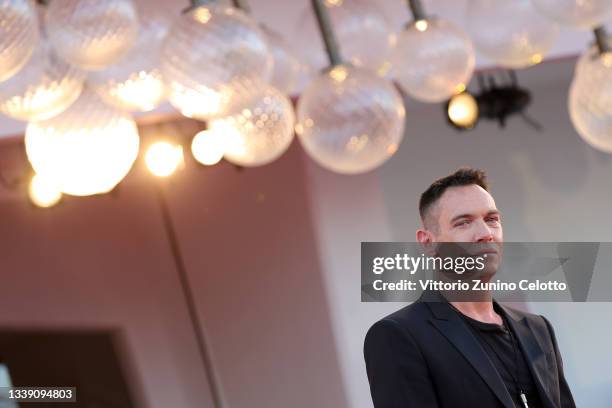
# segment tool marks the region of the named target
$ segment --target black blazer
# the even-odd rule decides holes
[[[461,317],[448,306],[438,292],[423,295],[419,300],[380,320],[370,328],[365,338],[364,355],[374,408],[515,408],[502,380],[491,361]],[[516,310],[500,305],[525,355],[544,408],[576,408],[571,392],[564,376],[562,361],[552,326],[544,317]]]

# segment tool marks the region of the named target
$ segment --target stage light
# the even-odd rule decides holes
[[[167,177],[173,174],[183,163],[183,150],[182,146],[173,144],[166,142],[156,142],[148,148],[145,158],[145,162],[147,167],[152,174],[158,177]]]
[[[476,99],[469,92],[463,92],[452,97],[447,104],[447,112],[448,118],[453,125],[462,129],[468,129],[474,127],[474,126],[478,120],[479,114],[479,108]]]
[[[198,132],[193,139],[191,146],[192,153],[195,159],[201,164],[210,166],[218,163],[222,159],[225,152],[225,135],[218,131],[209,129]]]
[[[62,193],[58,186],[54,184],[51,180],[36,173],[31,180],[28,191],[31,202],[38,207],[45,208],[51,207],[57,204],[62,199]]]

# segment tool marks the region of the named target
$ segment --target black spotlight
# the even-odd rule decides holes
[[[519,86],[514,71],[507,71],[503,81],[499,82],[493,74],[488,75],[478,74],[479,93],[472,96],[467,91],[454,96],[443,106],[448,123],[455,128],[461,130],[471,129],[482,119],[490,120],[498,122],[500,127],[504,127],[509,116],[519,115],[531,126],[540,131],[542,127],[525,113],[531,101],[531,95],[528,90]]]

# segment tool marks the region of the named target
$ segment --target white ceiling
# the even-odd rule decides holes
[[[309,12],[310,0],[248,0],[254,15],[258,20],[282,34],[289,40],[295,40],[300,24]],[[555,47],[545,59],[551,61],[573,57],[581,53],[592,40],[592,33],[563,27]],[[422,0],[428,13],[443,17],[465,28],[465,7],[468,0]],[[399,31],[410,18],[406,5],[406,0],[364,0],[368,1],[376,1],[394,27]],[[22,122],[16,121],[0,114],[0,137],[15,136],[23,133],[26,125]],[[171,2],[176,4],[177,13],[187,5],[189,1],[163,0],[151,0],[158,4]],[[479,56],[477,60],[478,67],[483,68],[492,65],[486,59]],[[164,106],[159,109],[163,112],[171,111],[171,107]],[[319,40],[313,37],[313,41]],[[301,43],[303,39],[295,43]]]

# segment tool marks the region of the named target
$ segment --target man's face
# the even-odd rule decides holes
[[[494,242],[499,243],[503,242],[503,234],[500,215],[493,198],[488,192],[478,185],[471,185],[448,188],[430,210],[426,223],[427,229],[431,234],[431,242],[455,242],[478,243]]]
[[[429,210],[424,221],[424,228],[417,231],[417,240],[426,246],[437,256],[443,257],[450,256],[484,256],[486,260],[486,266],[480,277],[492,277],[501,265],[503,234],[500,214],[491,195],[478,185],[471,185],[448,188],[439,199]],[[449,245],[443,243],[458,243]]]

